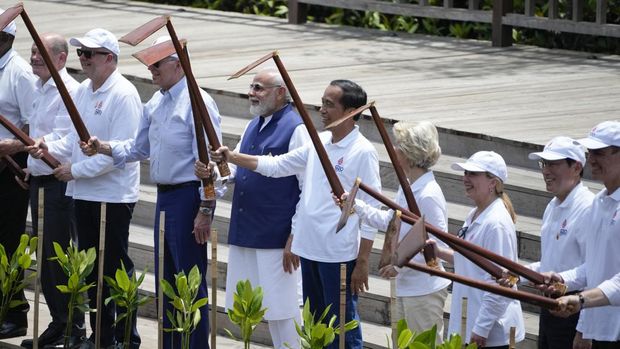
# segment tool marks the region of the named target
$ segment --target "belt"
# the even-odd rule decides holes
[[[54,175],[50,174],[51,175],[33,176],[32,175],[30,179],[35,181],[39,183],[47,183],[53,181],[57,181],[57,180]]]
[[[157,189],[158,193],[168,192],[171,191],[179,189],[184,187],[193,186],[197,187],[201,185],[199,181],[187,181],[189,182],[185,182],[177,184],[157,184]]]

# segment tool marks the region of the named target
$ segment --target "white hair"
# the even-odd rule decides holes
[[[401,121],[393,125],[393,131],[396,141],[396,146],[401,149],[403,153],[406,157],[411,167],[418,167],[424,169],[428,169],[436,164],[441,154],[441,149],[438,142],[438,133],[436,127],[431,123],[426,121],[418,123],[405,122]]]

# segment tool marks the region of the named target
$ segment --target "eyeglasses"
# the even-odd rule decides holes
[[[475,176],[485,173],[483,172],[478,172],[465,170],[464,173],[465,176]]]
[[[559,160],[551,161],[543,159],[540,159],[538,162],[539,168],[542,169],[546,168],[555,167],[561,164],[564,160]]]
[[[78,49],[76,50],[78,57],[81,57],[83,54],[86,59],[91,59],[94,54],[107,55],[111,53],[107,52],[99,51],[89,50]]]
[[[155,68],[159,68],[161,64],[171,61],[176,61],[176,59],[172,58],[165,58],[152,64],[153,67]]]
[[[466,226],[464,227],[463,227],[458,231],[457,236],[462,239],[465,239],[467,231],[469,227],[470,226]]]
[[[266,89],[270,88],[283,87],[280,85],[269,85],[265,86],[257,83],[254,83],[249,85],[250,90],[251,90],[254,92],[260,92]]]

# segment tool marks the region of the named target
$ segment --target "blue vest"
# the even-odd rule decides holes
[[[294,214],[300,193],[299,186],[296,176],[292,176],[280,178],[269,178],[244,168],[238,167],[236,172],[228,243],[236,246],[265,249],[284,248],[291,230],[291,220]],[[261,118],[257,117],[252,120],[245,131],[240,148],[241,153],[256,155],[278,155],[287,153],[291,137],[295,129],[302,121],[300,117],[292,108],[291,103],[275,113],[269,123],[259,133]]]

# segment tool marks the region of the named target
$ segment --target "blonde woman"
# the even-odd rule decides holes
[[[435,226],[442,230],[447,232],[447,217],[446,200],[430,168],[436,164],[441,154],[441,149],[438,143],[438,134],[436,128],[429,122],[414,123],[400,122],[394,125],[395,147],[399,165],[403,168],[420,211],[425,215],[426,222]],[[418,333],[437,325],[437,342],[440,343],[443,337],[443,309],[448,292],[449,280],[433,276],[407,268],[397,269],[389,264],[380,270],[381,275],[385,277],[396,276],[397,319],[406,319],[410,328]],[[364,223],[385,231],[394,212],[381,210],[366,204],[361,199],[356,199],[354,209]],[[403,190],[399,188],[396,198],[396,202],[403,207],[407,206]],[[409,231],[410,225],[402,224],[399,235],[399,241]],[[420,254],[412,259],[417,262],[424,263],[424,257]],[[436,242],[440,246],[446,246],[441,242]],[[443,270],[441,261],[438,266]]]
[[[458,236],[468,241],[517,262],[517,244],[514,224],[516,217],[512,204],[504,190],[504,184],[507,178],[507,168],[503,159],[497,152],[481,151],[474,154],[464,163],[454,163],[452,169],[464,171],[463,183],[466,195],[475,203],[475,208],[470,211]],[[516,341],[524,340],[524,326],[520,302],[460,284],[455,283],[453,287],[449,327],[449,333],[461,333],[461,301],[465,296],[468,300],[466,332],[466,341],[484,348],[508,348],[510,328],[516,326]],[[493,283],[495,283],[490,275],[461,255],[449,249],[440,248],[439,256],[446,261],[453,262],[456,274]]]

